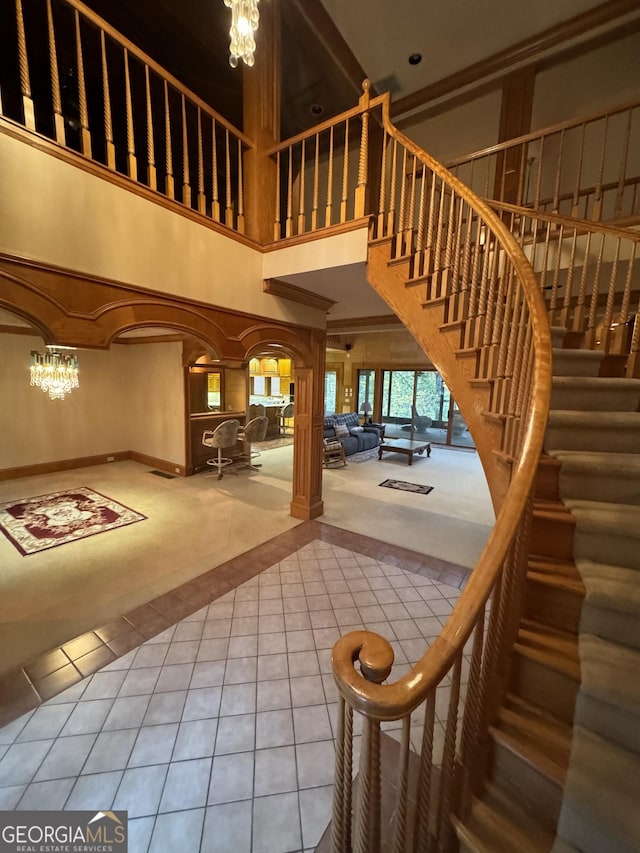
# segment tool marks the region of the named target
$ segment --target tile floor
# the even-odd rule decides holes
[[[329,821],[333,772],[333,724],[336,696],[330,665],[331,648],[340,634],[363,626],[389,638],[396,654],[393,681],[424,653],[425,645],[436,636],[460,593],[459,588],[348,548],[317,538],[110,664],[0,729],[0,809],[127,809],[129,817],[131,853],[185,850],[281,853],[314,849]],[[416,727],[411,740],[417,749],[419,734]]]

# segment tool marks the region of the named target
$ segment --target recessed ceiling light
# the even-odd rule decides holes
[[[422,60],[422,55],[419,53],[414,53],[409,56],[408,61],[410,65],[418,65]]]
[[[316,103],[311,105],[310,110],[312,114],[317,117],[321,116],[324,112],[324,108],[322,104]]]

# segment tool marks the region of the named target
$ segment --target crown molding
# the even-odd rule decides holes
[[[310,307],[325,311],[329,311],[332,306],[336,304],[336,301],[311,292],[275,278],[263,280],[263,292],[301,304]]]

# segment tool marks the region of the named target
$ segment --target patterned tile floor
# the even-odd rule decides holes
[[[128,809],[131,853],[200,850],[209,853],[281,853],[314,850],[329,820],[334,762],[333,724],[336,696],[330,661],[331,649],[339,635],[364,626],[388,638],[396,652],[393,681],[424,653],[425,645],[438,634],[460,592],[458,588],[317,538],[85,679],[0,729],[0,809]],[[412,731],[412,743],[417,749],[419,732]]]

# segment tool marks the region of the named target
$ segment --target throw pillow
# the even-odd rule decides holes
[[[345,437],[349,437],[349,430],[347,426],[343,424],[335,424],[335,433],[338,438]]]
[[[361,426],[351,427],[350,432],[351,434],[356,433],[363,433],[365,429]]]

